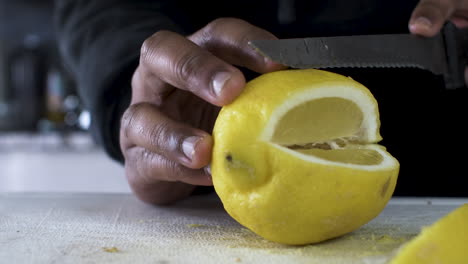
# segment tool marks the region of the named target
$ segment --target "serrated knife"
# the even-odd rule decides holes
[[[446,89],[455,89],[465,87],[464,70],[468,60],[468,29],[458,29],[451,23],[447,23],[438,35],[430,38],[418,36],[411,34],[393,34],[371,35],[345,36],[267,40],[252,40],[249,44],[265,56],[278,63],[294,68],[375,67],[383,68],[396,67],[413,67],[428,70],[437,75],[443,75]]]

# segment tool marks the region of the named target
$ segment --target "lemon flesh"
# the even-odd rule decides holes
[[[417,237],[413,239],[398,252],[397,256],[392,260],[391,264],[412,264],[416,263],[433,264],[445,263],[450,264],[466,264],[468,261],[468,204],[464,204],[439,220],[430,226],[423,229],[421,233]]]
[[[315,243],[351,232],[377,216],[384,208],[393,194],[399,170],[399,162],[388,153],[384,147],[376,144],[382,139],[379,132],[380,124],[377,102],[368,89],[350,78],[333,73],[319,70],[285,70],[262,75],[249,82],[241,95],[231,104],[222,108],[216,121],[213,133],[214,141],[212,172],[214,187],[228,213],[240,223],[259,235],[271,241],[294,245]]]

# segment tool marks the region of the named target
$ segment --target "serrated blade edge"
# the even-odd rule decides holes
[[[321,68],[354,67],[395,68],[406,67],[411,67],[429,70],[436,74],[444,74],[447,69],[443,39],[440,35],[432,38],[425,38],[416,36],[409,34],[388,34],[386,35],[373,35],[351,36],[272,40],[253,40],[250,44],[261,53],[272,60],[290,67],[297,68]]]

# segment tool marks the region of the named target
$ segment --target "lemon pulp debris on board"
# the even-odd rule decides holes
[[[116,247],[103,247],[102,249],[106,252],[111,253],[115,253],[122,252]]]
[[[399,163],[383,146],[376,144],[382,139],[379,132],[380,122],[377,102],[370,91],[359,83],[345,76],[325,71],[310,70],[285,70],[261,75],[247,84],[242,94],[232,103],[222,108],[216,121],[213,133],[214,139],[212,170],[214,187],[228,213],[241,224],[268,240],[291,245],[315,243],[351,232],[377,216],[384,208],[393,194],[399,170]]]
[[[417,263],[432,264],[464,264],[468,263],[468,204],[464,204],[454,210],[431,225],[422,229],[421,233],[402,247],[390,263],[393,264],[413,264]]]
[[[207,227],[206,225],[198,224],[187,224],[186,226],[190,228],[202,228]]]

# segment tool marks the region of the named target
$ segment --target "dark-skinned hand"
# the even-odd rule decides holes
[[[251,39],[275,39],[272,34],[239,19],[225,18],[213,21],[192,35],[187,37],[168,31],[159,31],[145,41],[142,46],[139,66],[132,77],[132,97],[130,106],[123,115],[120,133],[121,149],[124,155],[127,179],[133,191],[141,200],[155,204],[167,204],[181,199],[191,194],[197,185],[213,185],[209,170],[213,141],[210,134],[220,107],[233,101],[243,89],[246,81],[241,71],[233,65],[244,67],[260,74],[283,68],[266,59],[253,50],[248,43]]]
[[[410,19],[409,25],[409,29],[411,33],[427,37],[431,37],[439,33],[443,26],[448,21],[453,22],[457,27],[462,28],[468,27],[468,0],[420,0],[420,1],[414,10]],[[468,68],[465,68],[465,82],[468,86]]]

